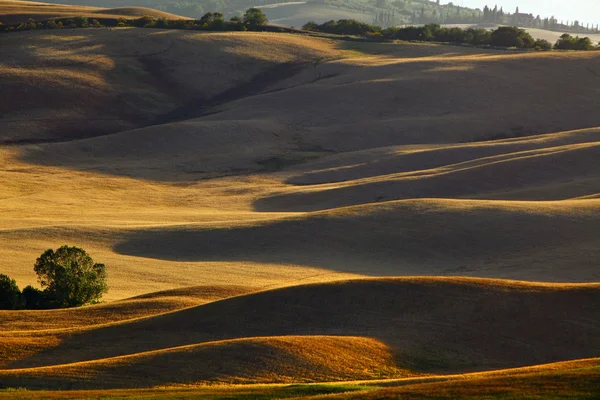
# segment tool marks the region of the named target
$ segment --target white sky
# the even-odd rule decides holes
[[[492,8],[497,4],[499,8],[503,7],[505,11],[514,12],[518,5],[520,9],[520,12],[531,13],[535,15],[539,14],[542,18],[554,15],[558,19],[567,21],[578,20],[583,23],[600,23],[600,0],[453,0],[454,5],[462,5],[466,7],[477,8],[483,9],[486,4]],[[442,1],[442,3],[448,3],[451,1]]]

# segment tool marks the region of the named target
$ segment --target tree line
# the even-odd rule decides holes
[[[559,20],[554,16],[541,19],[540,15],[534,16],[533,14],[521,13],[518,6],[513,14],[504,11],[502,7],[499,10],[497,6],[492,8],[485,5],[481,18],[481,22],[489,22],[493,23],[517,25],[525,27],[531,27],[549,30],[559,30],[580,33],[600,33],[599,24],[585,24],[577,20],[569,21]]]
[[[135,19],[126,19],[122,17],[117,19],[103,18],[89,20],[85,17],[63,18],[53,19],[45,21],[37,21],[30,19],[26,22],[5,26],[0,23],[0,32],[9,32],[42,29],[87,28],[96,28],[108,26],[124,27],[128,26],[149,28],[180,29],[220,31],[245,31],[268,30],[267,25],[268,21],[265,15],[259,8],[249,8],[242,17],[235,16],[226,21],[222,12],[209,12],[197,20],[186,20],[182,19],[174,20],[145,16]],[[284,29],[273,27],[269,30],[280,31]]]
[[[470,24],[491,23],[514,26],[535,28],[573,33],[600,33],[600,28],[598,24],[584,23],[578,20],[568,21],[558,19],[554,16],[543,18],[539,15],[524,13],[517,7],[512,13],[496,5],[492,7],[487,5],[482,9],[464,7],[451,3],[441,5],[439,0],[432,1],[428,0],[374,0],[369,4],[372,4],[373,24],[388,27],[407,24],[427,24],[431,23],[448,24]]]
[[[363,23],[349,18],[336,21],[333,20],[320,24],[311,21],[304,25],[303,29],[311,31],[342,35],[362,36],[372,40],[392,40],[415,41],[467,44],[477,46],[512,47],[523,49],[549,50],[553,49],[568,50],[593,50],[598,49],[589,38],[574,37],[565,33],[555,44],[543,39],[535,39],[524,29],[506,26],[491,30],[476,28],[461,29],[457,27],[451,28],[443,27],[438,24],[429,24],[422,26],[394,27],[383,29],[379,26]]]

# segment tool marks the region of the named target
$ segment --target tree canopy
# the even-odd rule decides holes
[[[0,274],[0,309],[5,309],[12,310],[19,309],[24,307],[24,300],[15,280],[3,274]]]
[[[500,27],[491,33],[491,44],[494,46],[510,47],[525,48],[533,48],[536,40],[527,32],[523,29],[515,27],[508,27]]]
[[[263,26],[267,24],[268,20],[265,14],[260,9],[256,8],[249,8],[245,13],[243,17],[243,23],[250,29],[255,29],[259,27]]]
[[[79,306],[97,301],[107,292],[108,288],[106,280],[107,276],[105,265],[96,263],[82,248],[63,246],[55,251],[51,249],[44,252],[37,260],[34,267],[40,283],[47,297],[56,308]]]

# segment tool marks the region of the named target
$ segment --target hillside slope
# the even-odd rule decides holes
[[[356,337],[288,336],[241,339],[206,343],[101,360],[42,368],[15,370],[0,370],[0,377],[3,385],[26,387],[30,389],[80,389],[154,387],[160,385],[193,384],[287,383],[325,381],[363,380],[404,377],[416,374],[398,368],[389,348],[377,340]]]
[[[4,67],[1,138],[14,144],[0,148],[0,235],[7,248],[0,256],[4,271],[17,279],[21,287],[36,282],[30,266],[47,247],[76,242],[112,266],[110,300],[182,286],[235,284],[268,287],[369,275],[463,275],[561,282],[597,281],[597,199],[600,192],[597,101],[593,79],[599,61],[597,53],[514,53],[425,44],[355,43],[284,34],[240,33],[204,33],[142,29],[22,32],[0,37],[8,53]],[[94,122],[104,109],[110,117],[106,122]],[[14,145],[27,141],[58,141],[31,145]],[[74,101],[82,91],[88,94],[83,101]],[[256,235],[261,246],[245,235]]]
[[[600,356],[600,168],[600,99],[597,94],[600,59],[598,52],[520,53],[427,44],[358,42],[289,34],[196,32],[142,29],[80,29],[13,33],[0,36],[3,56],[0,66],[0,272],[16,278],[20,287],[37,282],[32,263],[45,250],[66,244],[84,247],[96,261],[107,264],[110,290],[104,301],[121,300],[74,310],[0,311],[0,384],[30,388],[124,388],[216,383],[311,382],[395,378],[395,385],[448,383],[456,378],[424,376],[400,382],[403,377],[481,371]],[[502,385],[488,375],[481,384]]]
[[[265,79],[267,73],[285,74],[295,72],[299,65],[336,54],[327,41],[291,36],[256,33],[239,34],[227,33],[191,33],[178,30],[130,29],[108,29],[23,32],[0,36],[0,45],[3,49],[3,59],[0,65],[0,77],[6,97],[0,103],[1,118],[0,143],[20,143],[64,140],[101,135],[172,120],[185,119],[186,113],[191,112],[193,116],[200,115],[206,106],[245,94],[243,84],[248,85],[254,78]],[[229,91],[240,86],[239,94]]]
[[[130,256],[145,257],[167,260],[210,261],[214,260],[245,261],[276,264],[291,262],[345,272],[369,275],[459,275],[562,282],[598,281],[598,274],[600,210],[598,199],[562,202],[511,202],[425,199],[391,202],[348,208],[267,222],[252,226],[228,227],[221,229],[208,229],[201,227],[160,228],[136,232],[115,246],[116,251]]]
[[[10,339],[14,351],[18,351],[20,339],[25,346],[40,341],[48,347],[34,353],[26,352],[3,367],[12,369],[46,366],[93,360],[218,340],[263,336],[316,335],[355,336],[375,338],[391,348],[397,368],[421,372],[462,372],[530,365],[567,359],[598,356],[600,347],[598,316],[600,292],[597,284],[579,285],[545,285],[520,282],[450,278],[408,278],[400,279],[357,280],[325,284],[299,286],[238,297],[159,316],[101,327],[71,331],[6,335],[0,332],[0,344]]]
[[[286,73],[272,72],[261,88],[255,87],[244,96],[219,104],[213,104],[202,118],[188,110],[181,111],[185,121],[139,129],[93,139],[35,148],[24,158],[29,162],[83,169],[91,167],[103,171],[147,179],[176,180],[178,176],[208,176],[237,174],[285,166],[335,153],[417,144],[454,144],[553,133],[600,126],[600,120],[595,111],[600,104],[595,89],[600,58],[596,52],[569,53],[509,54],[448,46],[401,44],[368,45],[312,39],[316,48],[305,48],[307,39],[291,36],[283,41],[296,40],[308,54],[296,58],[286,55],[286,60],[313,60],[315,64]],[[196,84],[212,87],[213,83],[199,79]],[[134,154],[123,150],[133,145],[138,149]],[[345,59],[322,62],[336,55]],[[260,42],[266,46],[276,46],[271,42]]]
[[[52,4],[47,3],[13,0],[3,0],[0,4],[0,22],[6,25],[18,24],[33,19],[37,21],[58,18],[67,18],[81,16],[92,19],[124,17],[128,19],[148,15],[156,18],[179,19],[188,19],[188,18],[144,7],[121,7],[112,9],[78,5]]]

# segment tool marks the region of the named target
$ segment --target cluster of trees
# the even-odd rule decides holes
[[[102,295],[108,291],[106,268],[104,264],[94,263],[93,259],[82,249],[75,247],[63,246],[55,251],[51,249],[44,252],[36,261],[34,268],[41,286],[42,290],[36,288],[30,285],[26,287],[21,292],[14,279],[0,273],[0,309],[16,310],[21,309],[45,309],[74,307],[97,302],[101,299]]]
[[[208,12],[198,20],[169,20],[165,18],[157,18],[146,16],[132,20],[128,20],[124,18],[114,19],[102,19],[98,20],[94,19],[90,21],[84,17],[80,17],[50,20],[46,21],[35,21],[31,19],[25,23],[21,23],[16,25],[4,26],[0,23],[0,32],[7,32],[28,30],[45,29],[80,28],[111,26],[123,27],[128,26],[151,28],[178,29],[208,30],[215,31],[235,31],[258,30],[264,29],[268,21],[264,13],[260,9],[252,8],[246,11],[242,17],[233,17],[229,20],[225,20],[223,13],[215,12]]]
[[[578,36],[573,37],[569,34],[563,34],[554,46],[555,49],[562,50],[586,50],[584,51],[592,50],[600,48],[600,43],[599,47],[595,47],[592,42],[588,37],[581,38]]]
[[[133,26],[151,28],[182,29],[221,31],[234,31],[259,30],[263,29],[268,22],[268,20],[264,13],[259,8],[251,8],[246,11],[242,17],[235,16],[226,21],[223,13],[219,12],[211,12],[205,13],[199,20],[168,20],[165,18],[158,19],[146,16],[132,21]]]
[[[67,18],[55,19],[44,21],[36,21],[30,18],[27,22],[20,23],[15,25],[10,25],[4,26],[0,21],[0,32],[6,32],[44,29],[80,28],[99,27],[104,26],[96,19],[92,19],[91,21],[84,17],[74,17],[72,18]]]
[[[563,35],[554,46],[549,41],[541,39],[535,39],[523,29],[515,27],[501,27],[491,30],[471,28],[467,29],[442,27],[438,24],[428,24],[423,26],[393,27],[383,29],[379,26],[372,25],[353,20],[344,19],[336,21],[330,21],[320,24],[309,22],[302,27],[306,30],[335,34],[363,36],[371,39],[417,41],[428,41],[448,43],[469,44],[477,46],[512,47],[524,49],[550,50],[554,47],[555,49],[588,50],[597,49],[588,38],[573,37],[567,34]]]
[[[375,0],[369,1],[351,0],[352,6],[344,5],[345,0],[322,0],[326,3],[332,2],[338,6],[355,9],[360,8],[356,2],[360,4],[370,4],[374,9],[370,12],[374,15],[373,20],[373,25],[379,25],[385,28],[405,24],[427,24],[431,23],[448,24],[468,24],[491,23],[523,27],[531,27],[549,30],[559,30],[577,33],[600,33],[599,25],[584,23],[577,21],[560,21],[553,16],[548,18],[542,18],[538,15],[522,13],[518,6],[512,14],[497,6],[491,7],[486,5],[483,9],[463,7],[452,3],[442,4],[437,0]]]
[[[501,6],[500,10],[496,5],[493,9],[486,5],[483,10],[482,22],[489,22],[501,24],[510,24],[525,27],[531,27],[549,30],[559,30],[586,33],[596,33],[600,32],[599,25],[589,24],[584,24],[577,20],[571,21],[560,21],[554,16],[542,19],[539,15],[535,16],[532,14],[521,13],[518,6],[514,13],[506,13]]]

